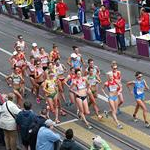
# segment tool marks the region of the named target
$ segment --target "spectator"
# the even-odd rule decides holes
[[[31,127],[30,125],[28,132],[29,130],[29,137],[27,137],[31,139],[29,141],[30,147],[31,150],[36,150],[36,145],[37,135],[40,128],[40,127],[44,126],[44,124],[47,118],[47,111],[45,108],[40,111],[40,115],[36,117],[35,121],[31,124]]]
[[[66,14],[68,10],[68,8],[66,4],[66,3],[63,2],[63,0],[59,0],[59,1],[56,6],[56,11],[57,11],[60,22],[60,26],[62,30],[63,28],[63,24],[62,19],[66,17]]]
[[[102,150],[100,149],[107,150],[111,150],[111,149],[105,140],[100,137],[101,136],[95,136],[97,137],[93,138],[93,145],[92,145],[90,150]]]
[[[149,28],[150,30],[149,24],[150,26],[149,21],[149,15],[145,10],[145,8],[141,8],[140,13],[140,17],[139,22],[140,26],[140,30],[142,33],[142,35],[149,33]]]
[[[29,127],[35,119],[36,117],[35,113],[31,110],[32,105],[29,101],[25,101],[27,102],[24,102],[24,110],[23,110],[20,112],[19,113],[16,118],[16,122],[20,129],[22,143],[25,149],[28,150],[29,144],[28,137],[27,139],[28,135],[28,129]]]
[[[49,1],[45,0],[43,2],[43,14],[50,12],[49,11],[48,2]]]
[[[34,5],[36,13],[37,19],[38,24],[39,23],[43,23],[43,5],[41,0],[34,0]]]
[[[50,11],[51,20],[53,23],[54,26],[55,16],[55,10],[56,0],[50,0],[48,3],[49,13]]]
[[[118,47],[120,48],[121,52],[125,50],[126,50],[125,41],[125,36],[124,38],[125,30],[125,19],[121,16],[123,15],[119,14],[117,16],[117,20],[114,24],[117,36]]]
[[[99,18],[101,26],[101,38],[103,39],[100,39],[104,42],[102,43],[106,43],[106,30],[111,28],[110,25],[110,19],[109,10],[106,9],[104,5],[101,5],[101,8],[99,12]]]
[[[85,11],[86,13],[86,7],[85,0],[81,0],[78,2],[82,4],[81,5],[84,11],[85,16],[84,19],[84,23],[86,23],[86,16]]]
[[[81,3],[79,3],[78,6],[78,16],[81,28],[82,26],[85,22],[85,13],[83,8],[82,7]]]
[[[93,12],[94,10],[93,16],[94,30],[96,38],[96,40],[100,40],[99,41],[101,40],[100,35],[100,23],[98,15],[99,15],[100,8],[99,8],[97,3],[94,3],[92,6]]]
[[[45,121],[45,126],[41,127],[38,133],[37,137],[36,150],[54,150],[54,143],[60,140],[60,135],[54,132],[53,130],[55,123],[56,122],[54,122],[50,119],[49,119]]]
[[[15,120],[15,116],[21,111],[15,103],[13,103],[13,99],[14,95],[13,93],[9,93],[7,97],[7,101],[2,104],[1,106],[0,104],[0,128],[3,129],[4,133],[6,148],[8,150],[17,150],[17,146],[15,145],[17,145],[16,140],[17,142],[17,128]]]
[[[64,139],[62,144],[60,148],[60,150],[83,150],[83,148],[76,143],[73,139],[73,130],[72,129],[68,129],[65,134],[66,138],[67,139]]]

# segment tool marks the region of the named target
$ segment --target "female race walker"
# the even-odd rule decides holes
[[[136,122],[138,121],[137,114],[138,111],[140,107],[142,108],[143,112],[143,116],[145,124],[145,128],[146,127],[148,128],[150,125],[147,120],[147,109],[144,101],[145,97],[145,93],[144,90],[148,90],[149,88],[145,80],[143,79],[142,78],[142,73],[140,72],[136,72],[135,76],[136,78],[136,80],[135,81],[131,81],[127,82],[127,86],[131,94],[135,94],[134,95],[136,101],[136,105],[135,110],[133,114],[134,121]],[[130,88],[132,85],[133,89],[133,93],[132,90]]]
[[[115,79],[118,84],[119,82],[120,88],[120,93],[118,93],[118,101],[119,99],[117,114],[120,114],[121,112],[119,108],[124,102],[124,98],[122,92],[123,91],[122,87],[121,78],[121,73],[118,69],[117,62],[116,64],[114,60],[111,65],[112,70],[113,74],[113,78]]]
[[[82,74],[80,69],[76,69],[75,71],[76,75],[76,79],[74,80],[72,86],[71,84],[70,90],[76,94],[76,100],[79,110],[79,117],[81,117],[87,126],[89,130],[90,129],[92,128],[89,123],[86,119],[85,116],[86,114],[90,114],[90,112],[88,107],[87,96],[87,92],[89,87],[88,86],[88,82],[86,78],[81,76],[83,75]],[[77,90],[75,91],[74,89],[76,86]]]
[[[113,75],[113,71],[112,73],[111,71],[107,73],[108,79],[104,84],[103,88],[102,86],[102,92],[106,95],[104,96],[108,97],[108,100],[112,114],[112,116],[114,120],[117,125],[118,130],[119,129],[122,129],[123,127],[119,122],[116,115],[118,107],[118,94],[120,91],[120,85],[114,80]],[[107,87],[109,92],[109,96],[107,95],[104,89],[106,88]]]
[[[70,72],[66,79],[64,80],[64,84],[70,89],[71,84],[72,86],[73,81],[76,77],[75,70],[72,66],[70,69]],[[70,103],[67,104],[70,106],[75,103],[75,94],[71,91],[69,89],[69,93]]]
[[[51,111],[53,111],[51,112],[55,114],[55,121],[56,123],[60,123],[59,119],[58,118],[58,106],[57,102],[58,96],[57,80],[55,79],[55,75],[54,73],[50,73],[48,78],[44,81],[43,85],[43,89],[45,93],[46,100],[50,108]]]
[[[99,77],[99,75],[98,77],[95,73],[94,75],[94,69],[93,67],[89,67],[88,69],[89,73],[87,77],[87,78],[89,85],[90,90],[88,92],[90,102],[89,103],[89,107],[91,103],[92,104],[97,116],[99,117],[97,118],[101,120],[101,119],[104,117],[99,114],[99,110],[98,106],[96,102],[97,94],[98,91],[97,88],[96,89],[98,83],[101,83],[101,81]]]
[[[22,96],[23,92],[22,87],[22,83],[24,83],[24,79],[22,77],[20,68],[19,68],[15,66],[14,68],[14,72],[10,75],[7,77],[6,76],[6,81],[8,85],[13,87],[13,91],[15,95],[17,98],[17,103],[22,109],[23,105],[23,100]]]

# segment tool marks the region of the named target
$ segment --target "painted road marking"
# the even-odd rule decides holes
[[[60,126],[70,123],[71,123],[79,120],[77,119],[73,119],[68,121],[62,122],[61,123],[54,125],[57,126],[55,127]]]
[[[95,134],[83,127],[82,127],[79,125],[75,123],[68,123],[70,124],[66,124],[59,126],[62,128],[66,130],[70,128],[71,126],[72,130],[73,128],[74,134],[79,140],[83,141],[89,145],[92,145],[92,138],[96,136],[96,134]],[[110,145],[110,146],[112,150],[121,150],[121,149],[110,142],[107,143]]]
[[[133,117],[132,116],[135,109],[135,106],[128,106],[126,107],[122,107],[121,110],[122,111],[127,114],[131,115],[132,119]],[[143,122],[143,112],[141,108],[139,108],[139,110],[137,114],[138,119],[142,120]],[[150,113],[147,113],[147,118],[150,123]]]
[[[123,129],[117,129],[116,125],[114,121],[111,116],[108,118],[104,118],[99,122],[102,124],[111,129],[112,129],[118,133],[126,136],[127,137],[132,139],[137,142],[150,148],[150,144],[149,146],[148,144],[150,140],[150,136],[145,133],[140,131],[140,130],[126,124],[120,121],[120,122],[123,126]],[[97,121],[98,123],[99,121],[98,119],[97,116],[92,116],[91,118]]]

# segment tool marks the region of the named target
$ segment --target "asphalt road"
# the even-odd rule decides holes
[[[146,74],[145,79],[150,87],[150,66],[149,62],[120,55],[100,49],[92,47],[80,42],[67,38],[63,36],[53,34],[36,28],[6,17],[2,15],[0,17],[0,72],[4,74],[0,74],[0,88],[1,92],[8,92],[13,90],[7,86],[4,79],[3,75],[9,75],[11,72],[10,64],[8,62],[10,55],[13,51],[13,46],[16,39],[17,35],[22,34],[29,47],[31,48],[31,42],[36,42],[40,46],[44,46],[47,52],[51,51],[53,42],[57,44],[61,55],[61,61],[67,66],[66,60],[72,52],[72,46],[75,45],[79,46],[85,60],[88,60],[88,58],[94,58],[95,64],[100,67],[102,74],[101,76],[103,83],[106,79],[105,73],[110,70],[110,61],[115,60],[118,62],[119,70],[121,70],[123,78],[123,83],[124,93],[125,102],[122,108],[122,114],[118,116],[119,120],[124,124],[124,130],[120,131],[116,129],[110,116],[108,119],[104,118],[104,121],[99,122],[95,117],[91,108],[91,115],[87,118],[95,122],[98,127],[102,126],[119,137],[122,137],[128,141],[140,147],[144,150],[150,150],[150,129],[143,128],[142,116],[142,112],[139,113],[139,117],[140,119],[139,123],[134,123],[132,120],[132,115],[134,108],[135,103],[133,97],[129,93],[125,85],[127,81],[134,79],[135,71],[140,71]],[[82,140],[88,145],[92,143],[92,138],[95,134],[99,134],[105,139],[109,142],[113,150],[121,149],[124,150],[131,150],[123,144],[95,129],[88,131],[85,126],[80,120],[73,121],[76,118],[68,114],[67,117],[61,117],[60,119],[62,122],[71,121],[63,125],[60,125],[60,128],[65,129],[72,127],[75,131],[75,136]],[[35,103],[35,97],[27,90],[27,96],[26,100],[30,100],[33,104],[33,110],[38,113],[41,107],[46,106],[44,101],[39,105]],[[106,109],[110,109],[107,103],[102,99],[98,99],[97,101],[101,111],[101,113]],[[149,103],[150,96],[150,92],[146,92],[147,106],[150,112],[150,101]],[[75,107],[68,108],[64,106],[68,110],[74,113],[76,113]],[[26,79],[26,85],[29,89],[30,87],[29,79]],[[26,53],[28,58],[30,53],[30,49]],[[148,119],[150,122],[150,115],[148,112]],[[68,92],[66,88],[66,97]],[[98,94],[102,94],[100,90]]]

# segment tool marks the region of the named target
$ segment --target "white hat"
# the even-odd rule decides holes
[[[77,58],[78,56],[74,53],[72,53],[71,56],[71,58]]]
[[[19,52],[15,51],[14,50],[13,55],[17,55],[18,53]]]
[[[48,119],[45,121],[45,125],[48,127],[53,126],[51,125],[55,126],[57,124],[55,122],[50,119]]]
[[[32,47],[36,47],[37,45],[37,43],[32,43]]]
[[[97,135],[97,136],[93,138],[93,145],[98,148],[102,148],[102,138],[101,137]]]

